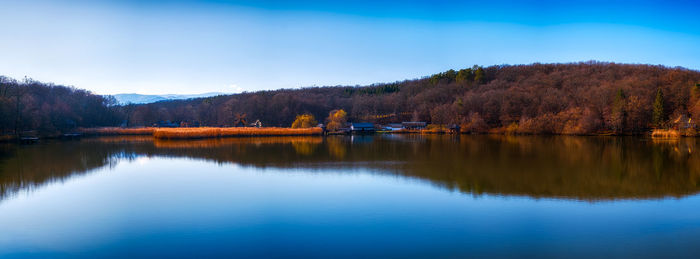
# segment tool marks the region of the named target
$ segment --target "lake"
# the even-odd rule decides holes
[[[237,138],[182,141],[160,141],[147,137],[105,137],[66,141],[46,141],[32,145],[0,145],[0,258],[52,257],[322,257],[397,257],[402,258],[425,257],[700,257],[700,164],[699,141],[692,138],[661,141],[638,137],[448,136],[378,135],[370,136]]]

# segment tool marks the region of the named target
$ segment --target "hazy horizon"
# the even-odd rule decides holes
[[[470,67],[475,64],[486,66],[505,64],[562,63],[596,60],[609,62],[680,66],[695,70],[700,68],[700,28],[699,5],[690,1],[656,3],[651,1],[625,2],[588,1],[575,3],[502,1],[497,3],[452,1],[406,1],[398,4],[387,1],[362,1],[350,3],[299,1],[292,3],[281,1],[45,1],[2,2],[3,9],[12,11],[0,17],[0,26],[6,37],[0,44],[0,74],[16,78],[30,77],[37,80],[87,89],[99,94],[135,93],[140,94],[194,94],[210,92],[230,93],[314,86],[360,85],[418,78],[450,69]]]

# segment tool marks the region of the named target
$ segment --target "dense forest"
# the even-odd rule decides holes
[[[43,83],[30,79],[19,81],[6,77],[0,76],[0,135],[37,134],[49,136],[72,131],[78,127],[90,127],[116,125],[121,121],[120,107],[115,106],[116,101],[111,96],[102,96],[93,94],[88,91],[65,86]],[[34,133],[27,133],[27,131],[34,131]]]
[[[686,115],[696,121],[700,119],[700,72],[678,67],[590,62],[559,64],[504,65],[451,70],[418,79],[364,86],[339,86],[273,90],[185,100],[167,101],[138,105],[115,106],[111,98],[93,95],[88,92],[60,86],[47,85],[32,81],[18,82],[2,77],[0,92],[1,131],[6,132],[16,129],[61,130],[73,127],[86,127],[104,125],[146,126],[165,121],[205,126],[231,126],[245,114],[249,122],[260,120],[264,126],[280,126],[289,127],[299,114],[312,114],[322,123],[332,110],[341,109],[347,112],[348,120],[381,123],[408,121],[425,121],[435,124],[458,124],[467,132],[510,131],[517,133],[538,134],[640,133],[654,127],[669,127],[675,118]]]
[[[350,121],[366,121],[380,123],[407,121],[426,121],[436,124],[461,124],[466,131],[483,132],[492,129],[514,127],[517,132],[526,133],[581,134],[600,132],[638,133],[655,126],[661,127],[671,119],[685,114],[700,120],[700,72],[681,68],[670,68],[661,66],[620,64],[597,62],[559,64],[506,65],[451,70],[420,79],[358,87],[341,86],[275,90],[198,99],[160,102],[126,108],[130,125],[148,125],[160,120],[183,121],[196,121],[204,125],[230,125],[236,114],[246,114],[251,120],[260,119],[266,126],[290,126],[298,114],[309,113],[320,119],[326,118],[331,110],[340,109],[346,110]],[[661,109],[654,109],[654,101],[661,104]],[[662,94],[660,102],[656,101],[658,93]]]

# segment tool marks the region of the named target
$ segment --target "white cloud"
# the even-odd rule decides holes
[[[241,93],[245,91],[245,89],[241,87],[236,84],[231,84],[230,86],[229,84],[229,89],[232,89],[228,91],[231,91],[229,92],[236,93]]]

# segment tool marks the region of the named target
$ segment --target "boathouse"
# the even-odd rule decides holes
[[[368,133],[373,132],[375,131],[375,127],[373,123],[367,123],[361,122],[363,123],[351,123],[350,130],[355,133]]]
[[[427,122],[421,122],[413,121],[411,122],[401,122],[402,126],[404,129],[415,130],[425,129],[427,126]]]

